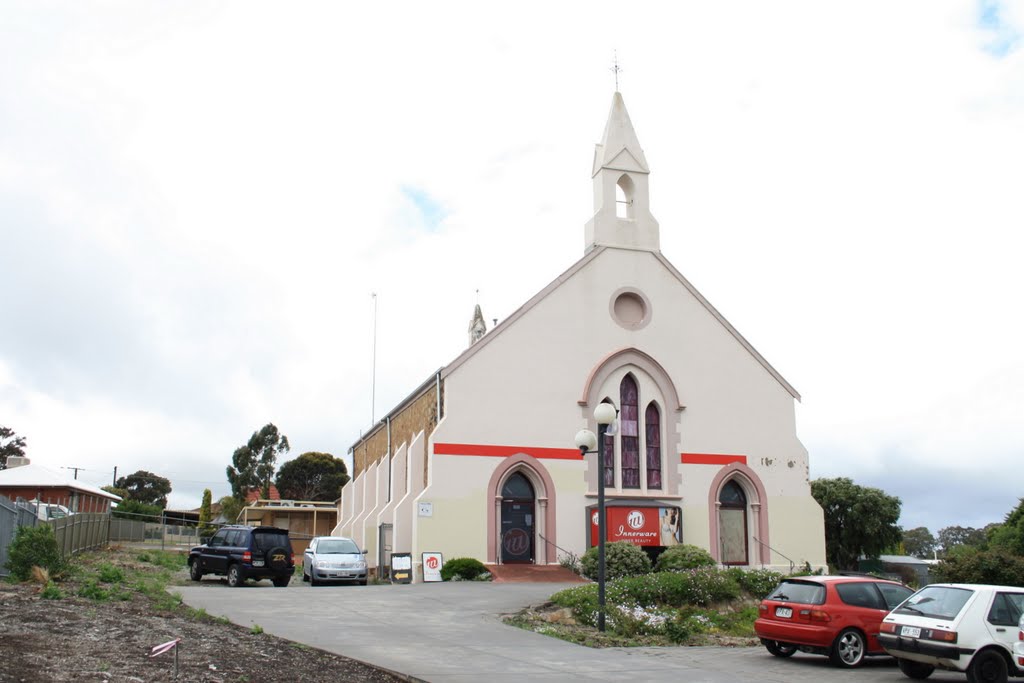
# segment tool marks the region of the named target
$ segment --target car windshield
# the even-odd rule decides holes
[[[906,600],[894,610],[894,614],[905,614],[923,616],[946,620],[951,620],[955,618],[974,593],[974,591],[968,589],[940,586],[926,586]]]
[[[267,551],[274,547],[281,546],[288,548],[290,547],[289,539],[287,533],[277,532],[263,532],[255,531],[253,535],[255,547],[260,550]]]
[[[321,554],[359,554],[358,546],[352,541],[348,539],[331,539],[320,541],[316,548],[316,553]]]
[[[825,599],[825,587],[818,583],[806,581],[783,581],[777,588],[768,595],[766,599],[807,604],[823,604]]]

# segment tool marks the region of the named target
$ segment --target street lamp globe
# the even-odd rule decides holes
[[[614,406],[609,403],[601,403],[595,408],[594,417],[597,423],[603,425],[609,425],[616,419],[617,412]]]
[[[597,438],[595,434],[589,430],[583,429],[576,434],[575,443],[578,449],[584,453],[589,453],[594,451],[597,446]]]

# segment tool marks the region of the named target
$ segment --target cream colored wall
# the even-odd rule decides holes
[[[375,463],[367,469],[362,477],[362,509],[353,522],[351,530],[351,537],[360,548],[365,548],[365,541],[364,526],[367,516],[371,514],[376,506],[377,479],[379,467],[379,463]]]
[[[446,557],[487,557],[488,481],[502,459],[493,457],[430,455],[436,442],[573,449],[576,431],[586,428],[597,431],[591,417],[594,406],[578,406],[589,376],[608,355],[633,347],[655,359],[669,375],[685,411],[663,405],[665,477],[676,476],[677,496],[649,492],[666,504],[679,504],[683,510],[683,541],[710,548],[708,491],[720,465],[679,465],[679,453],[741,454],[766,489],[770,543],[780,553],[818,565],[824,562],[822,513],[809,494],[807,453],[795,434],[794,397],[653,253],[607,248],[516,319],[492,332],[472,355],[445,375],[445,417],[423,444],[428,454],[417,449],[415,441],[409,452],[409,493],[394,508],[395,552],[412,551],[416,567],[423,551],[439,551]],[[556,486],[557,545],[580,555],[587,548],[585,506],[597,502],[588,488],[584,461],[541,460]],[[650,304],[648,322],[639,329],[624,329],[610,315],[613,294],[627,286],[640,291]],[[366,471],[363,498],[355,497],[355,532],[367,536],[368,513],[376,509],[376,498],[386,499],[376,467]],[[419,501],[433,503],[433,517],[418,517]],[[419,491],[426,456],[428,486]],[[651,384],[643,380],[640,392],[652,393]],[[634,498],[637,492],[626,490],[621,496]],[[652,397],[641,394],[641,406]],[[775,552],[770,563],[783,560]]]
[[[597,427],[587,419],[594,408],[577,406],[588,376],[607,354],[633,346],[658,361],[672,379],[685,410],[676,414],[667,405],[664,412],[666,472],[687,470],[680,480],[685,533],[708,544],[707,488],[718,469],[714,466],[678,466],[680,452],[744,455],[767,491],[773,547],[786,548],[803,547],[806,527],[796,533],[775,517],[774,499],[796,497],[810,501],[807,453],[795,434],[794,397],[652,253],[608,248],[493,338],[487,345],[445,377],[446,421],[434,432],[432,441],[571,448],[576,430]],[[581,552],[586,542],[580,494],[574,502],[571,491],[584,492],[582,465],[579,477],[559,486],[558,516],[560,532],[559,545]],[[613,294],[625,285],[640,290],[650,303],[649,322],[640,329],[627,330],[615,323],[609,312]],[[487,482],[465,469],[472,458],[435,458],[436,479],[452,482],[450,494],[464,502],[466,482]],[[440,501],[450,493],[447,488],[431,494]]]
[[[395,511],[407,492],[408,476],[408,447],[404,442],[395,452],[391,460],[391,500],[381,507],[376,516],[374,529],[379,529],[382,524],[392,524],[392,549],[394,549]],[[368,566],[378,566],[379,550],[378,554],[374,554],[372,558],[367,555]],[[383,492],[384,500],[387,500],[388,494],[386,487],[388,481],[382,480],[386,488]],[[379,545],[379,531],[374,533]]]
[[[392,542],[393,551],[398,553],[413,552],[413,535],[416,519],[415,501],[423,489],[423,481],[422,474],[426,456],[425,450],[426,438],[424,432],[419,432],[408,447],[409,464],[406,474],[406,478],[408,490],[395,508],[393,517],[394,531]]]
[[[778,570],[788,572],[792,561],[798,569],[808,562],[814,569],[827,568],[823,530],[824,522],[822,509],[812,497],[778,496],[770,498],[769,530],[772,541],[770,544],[773,549],[771,563]],[[775,541],[776,537],[783,540]]]
[[[339,505],[339,510],[338,521],[335,527],[331,532],[331,535],[340,536],[348,535],[346,532],[346,525],[349,525],[355,514],[355,501],[356,497],[355,493],[356,487],[354,480],[350,480],[342,489]]]
[[[417,517],[417,534],[414,562],[419,562],[421,552],[442,552],[445,560],[457,557],[486,558],[487,518],[486,484],[499,462],[500,458],[434,455],[431,460],[431,482],[418,498],[418,502],[428,502],[432,504],[433,513],[431,517]]]

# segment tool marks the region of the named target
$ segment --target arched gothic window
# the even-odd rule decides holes
[[[648,406],[645,413],[646,459],[647,487],[651,489],[660,489],[662,486],[661,453],[660,412],[655,403],[651,402]]]
[[[606,434],[604,442],[604,467],[602,473],[605,487],[622,490],[658,490],[664,487],[661,411],[656,401],[650,401],[641,414],[640,384],[634,375],[626,373],[619,382],[619,401],[617,411],[617,434]],[[610,397],[605,397],[601,402],[616,405]]]
[[[640,488],[639,431],[638,398],[638,390],[636,381],[632,375],[627,374],[623,379],[620,385],[620,401],[619,430],[621,434],[620,446],[621,480],[621,488]]]
[[[604,446],[604,470],[602,474],[604,481],[606,487],[615,487],[615,439],[614,435],[606,434]],[[610,398],[605,398],[602,402],[614,405]]]
[[[726,565],[748,565],[747,498],[741,486],[733,479],[724,484],[719,494],[719,528],[721,555],[721,562]]]
[[[627,174],[623,174],[619,179],[616,184],[615,192],[616,196],[616,217],[621,218],[633,218],[633,200],[635,187],[633,181]]]

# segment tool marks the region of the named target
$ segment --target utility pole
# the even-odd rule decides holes
[[[77,475],[79,470],[83,470],[87,468],[75,467],[62,467],[62,469],[67,469],[74,470],[74,479],[77,480]]]
[[[116,488],[117,476],[117,466],[115,466],[114,469],[113,474],[112,487]]]
[[[371,389],[371,428],[374,423],[375,417],[375,380],[376,358],[377,315],[377,295],[375,291],[371,295],[373,299],[374,306],[373,329],[373,349],[372,366]]]

